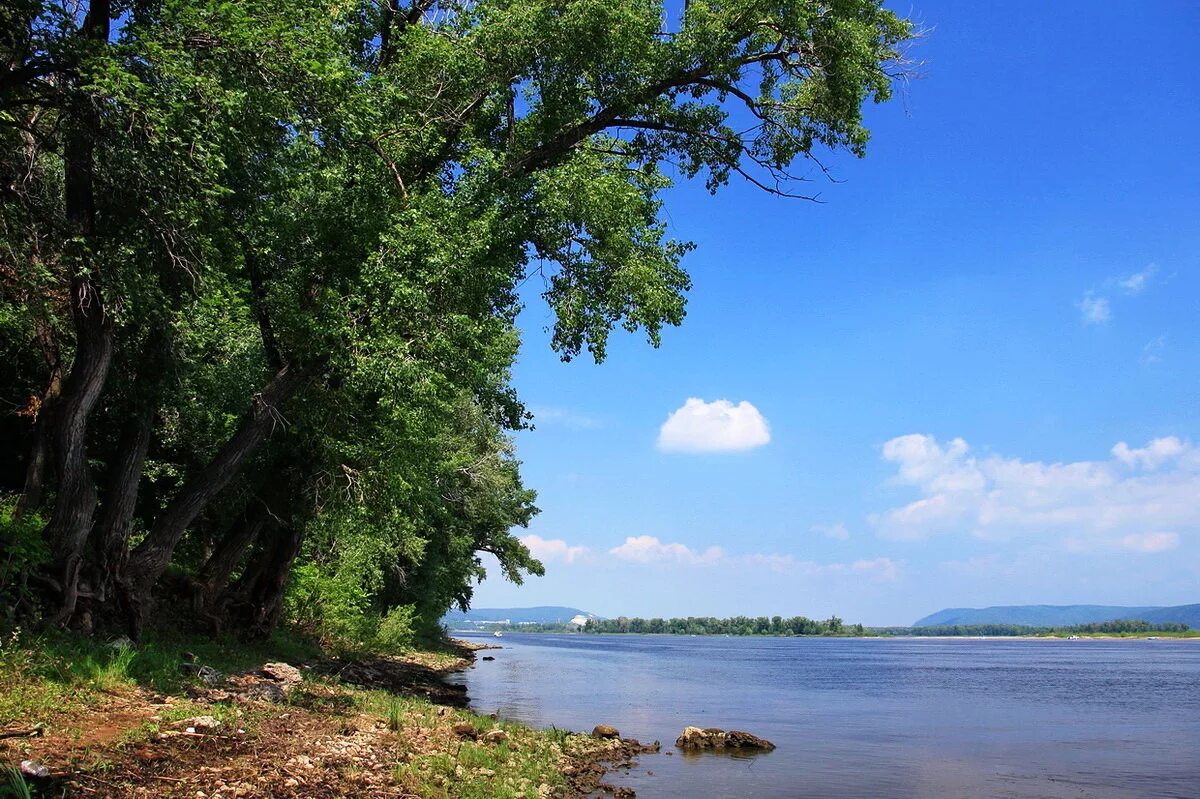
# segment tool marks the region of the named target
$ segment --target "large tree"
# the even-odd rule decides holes
[[[297,557],[333,564],[337,553],[303,553],[306,529],[338,547],[347,538],[329,533],[373,513],[382,578],[366,581],[375,603],[405,602],[438,614],[449,601],[466,602],[480,551],[494,551],[511,577],[540,567],[507,531],[532,514],[504,436],[526,418],[507,380],[515,348],[516,290],[534,265],[549,276],[544,298],[555,312],[553,347],[567,360],[585,351],[602,361],[612,328],[641,329],[657,345],[662,326],[681,322],[689,279],[679,263],[689,246],[666,237],[661,196],[674,175],[702,178],[713,192],[736,176],[775,194],[801,196],[794,168],[832,148],[864,153],[863,105],[889,98],[912,27],[872,0],[694,0],[669,13],[656,1],[555,0],[214,2],[93,0],[76,6],[18,0],[0,11],[0,192],[0,333],[5,351],[21,353],[3,367],[5,399],[21,410],[3,428],[20,468],[4,475],[17,497],[9,515],[13,531],[41,518],[49,562],[39,578],[59,624],[118,609],[139,627],[172,564],[192,575],[207,616],[237,608],[259,628],[277,616],[280,592]]]

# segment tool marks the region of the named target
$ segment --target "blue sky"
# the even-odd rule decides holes
[[[710,198],[699,185],[679,185],[664,198],[672,235],[698,243],[685,262],[694,279],[687,320],[653,350],[639,336],[617,336],[606,364],[559,363],[547,345],[550,313],[531,288],[515,384],[537,417],[537,429],[518,435],[517,450],[543,511],[525,534],[548,572],[518,588],[494,576],[477,588],[476,606],[566,604],[606,615],[833,614],[870,624],[908,623],[940,607],[1027,603],[1171,604],[1200,601],[1200,87],[1192,75],[1200,10],[1194,3],[967,3],[920,0],[907,12],[930,30],[913,54],[925,62],[902,98],[868,113],[873,135],[867,158],[830,157],[840,184],[818,184],[824,204],[780,199],[737,184]]]

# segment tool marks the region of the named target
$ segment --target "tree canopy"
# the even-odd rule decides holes
[[[523,485],[508,435],[529,423],[508,374],[518,348],[518,286],[535,272],[545,277],[544,300],[554,312],[552,346],[565,361],[585,352],[602,362],[612,330],[640,331],[656,346],[664,327],[682,322],[689,279],[680,262],[692,245],[670,239],[662,218],[663,191],[677,178],[701,178],[712,192],[737,177],[778,195],[802,196],[797,170],[832,148],[865,153],[863,106],[890,98],[913,28],[874,0],[693,0],[669,12],[656,0],[411,1],[105,0],[62,4],[17,0],[0,9],[0,388],[3,392],[3,548],[0,599],[5,614],[79,626],[126,623],[135,632],[155,618],[263,633],[285,612],[360,640],[438,618],[450,603],[468,604],[484,551],[495,555],[510,580],[543,569],[511,532],[535,515],[534,493]]]

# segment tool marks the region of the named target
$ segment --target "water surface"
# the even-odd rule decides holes
[[[507,634],[492,662],[481,662],[457,678],[467,686],[473,708],[537,726],[588,730],[601,721],[618,727],[624,736],[664,742],[664,754],[643,756],[639,768],[609,780],[636,788],[639,797],[718,797],[768,799],[929,798],[1088,799],[1200,798],[1200,641],[754,638]],[[775,741],[777,751],[748,758],[683,754],[674,749],[673,740],[686,725],[743,729]]]

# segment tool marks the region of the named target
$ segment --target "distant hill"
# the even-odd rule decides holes
[[[1193,628],[1200,628],[1200,603],[1169,607],[1142,607],[1083,605],[1031,605],[944,609],[916,621],[912,626],[931,626],[989,624],[1011,624],[1041,627],[1067,626],[1120,619],[1138,619],[1154,623],[1174,622],[1186,624]]]
[[[449,611],[442,619],[442,623],[454,628],[456,626],[470,626],[483,622],[501,622],[506,620],[511,624],[528,623],[546,624],[553,623],[566,623],[577,615],[599,618],[592,614],[576,608],[559,606],[539,606],[523,608],[473,608],[465,612],[454,610]]]

